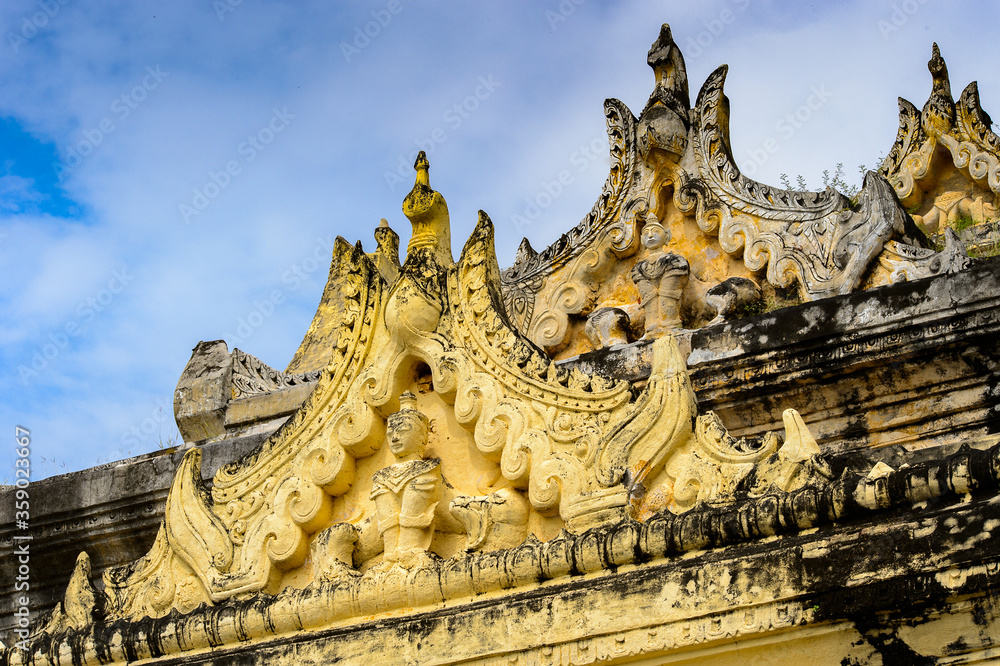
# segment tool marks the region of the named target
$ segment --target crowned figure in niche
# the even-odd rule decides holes
[[[682,256],[664,251],[664,247],[670,240],[670,232],[662,226],[654,215],[648,214],[641,231],[640,240],[646,251],[645,257],[637,261],[631,272],[631,277],[639,293],[645,320],[645,338],[659,337],[681,326],[680,311],[681,295],[690,273],[689,263]]]
[[[374,501],[378,532],[383,542],[383,562],[400,564],[407,567],[418,564],[426,558],[434,533],[435,511],[442,498],[443,484],[439,459],[424,459],[428,436],[428,418],[416,408],[416,397],[408,390],[400,398],[400,410],[389,416],[387,423],[387,437],[388,447],[398,461],[374,473],[370,498]]]

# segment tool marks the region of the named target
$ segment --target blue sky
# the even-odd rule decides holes
[[[685,54],[693,98],[712,69],[727,62],[734,153],[743,170],[758,180],[778,185],[779,173],[800,174],[818,189],[822,171],[841,161],[852,180],[859,164],[873,165],[893,145],[899,95],[921,107],[931,88],[926,62],[934,40],[949,64],[954,94],[978,77],[985,109],[1000,114],[1000,81],[993,53],[1000,11],[991,2],[948,3],[933,1],[805,3],[740,0],[599,3],[593,0],[464,3],[403,0],[358,3],[179,0],[162,4],[97,0],[6,0],[0,7],[0,324],[0,424],[9,429],[9,446],[0,447],[0,481],[12,478],[14,425],[31,429],[35,479],[154,450],[175,435],[171,392],[193,348],[199,340],[224,339],[280,369],[290,360],[316,309],[336,235],[373,247],[372,232],[384,216],[405,241],[409,234],[399,206],[412,181],[413,154],[422,147],[430,154],[432,184],[449,202],[456,253],[483,208],[497,225],[499,262],[508,266],[523,235],[541,249],[581,219],[599,195],[608,166],[602,101],[615,96],[639,113],[653,85],[645,54],[666,21]],[[534,215],[530,204],[567,168],[573,181]]]

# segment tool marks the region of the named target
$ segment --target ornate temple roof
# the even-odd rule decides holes
[[[199,343],[178,383],[174,410],[185,441],[146,554],[105,565],[95,585],[89,552],[80,552],[61,601],[4,653],[5,663],[335,662],[422,663],[603,663],[722,655],[723,663],[739,663],[739,642],[768,646],[775,660],[818,645],[819,663],[889,663],[890,658],[990,658],[998,644],[1000,442],[996,433],[1000,263],[969,258],[991,243],[1000,144],[971,84],[956,106],[936,44],[929,64],[935,87],[922,113],[901,99],[901,131],[889,156],[853,199],[833,189],[797,193],[748,179],[732,156],[724,65],[711,73],[691,106],[684,58],[665,24],[649,52],[655,88],[638,118],[617,99],[604,102],[613,164],[599,200],[582,222],[539,253],[525,240],[512,267],[499,269],[492,222],[484,211],[455,260],[446,197],[431,187],[431,163],[421,151],[402,210],[414,229],[401,262],[398,235],[382,220],[373,254],[338,238],[325,291],[302,343],[284,373],[221,341]],[[240,452],[207,473],[202,460],[226,449]],[[979,218],[957,231],[951,206]],[[928,629],[923,643],[906,632],[915,624]],[[957,233],[984,228],[967,244]]]

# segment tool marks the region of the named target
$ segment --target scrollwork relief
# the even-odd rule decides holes
[[[590,212],[579,224],[542,252],[535,252],[526,240],[522,242],[513,266],[502,273],[501,279],[505,310],[513,325],[537,344],[555,346],[563,341],[566,331],[565,319],[568,314],[582,312],[593,303],[586,290],[581,291],[579,286],[598,278],[602,268],[620,254],[627,254],[634,243],[635,231],[620,213],[635,181],[638,164],[636,133],[637,121],[628,108],[618,100],[610,99],[605,102],[605,115],[607,123],[612,163],[608,177],[600,196]],[[547,285],[559,292],[541,309],[536,304],[536,296],[547,284],[555,272],[571,263],[575,264],[567,277],[557,277],[558,285]]]
[[[831,188],[823,192],[796,192],[772,188],[745,178],[733,161],[728,130],[728,101],[722,92],[727,69],[724,65],[711,74],[699,93],[692,130],[695,176],[689,176],[675,192],[674,201],[680,210],[694,212],[701,230],[718,235],[719,246],[727,253],[743,255],[743,261],[751,271],[764,271],[768,282],[777,287],[785,288],[797,285],[802,299],[811,300],[850,292],[858,286],[869,265],[881,252],[884,243],[894,236],[902,238],[908,234],[906,213],[900,207],[887,182],[873,171],[866,174],[856,210],[842,194]]]
[[[402,204],[413,230],[404,264],[398,262],[398,238],[383,220],[374,254],[338,238],[329,287],[337,296],[336,332],[315,337],[331,344],[320,355],[307,349],[298,363],[323,357],[324,368],[297,374],[280,373],[240,350],[232,351],[234,399],[309,384],[315,387],[300,408],[255,450],[204,481],[197,447],[185,453],[167,496],[164,522],[149,553],[132,564],[104,572],[106,607],[89,584],[89,561],[82,555],[62,604],[42,632],[49,636],[85,631],[95,619],[109,624],[198,612],[213,618],[213,607],[272,596],[288,606],[265,630],[278,635],[307,625],[441,602],[625,564],[817,525],[902,501],[885,489],[890,482],[914,502],[996,480],[997,452],[961,452],[951,462],[911,469],[875,468],[864,478],[834,476],[802,416],[790,409],[783,414],[784,433],[736,439],[713,412],[700,412],[675,332],[682,328],[684,299],[694,294],[705,302],[708,323],[718,323],[761,295],[761,286],[796,287],[806,300],[962,269],[969,260],[951,231],[941,252],[920,247],[910,219],[897,200],[930,175],[937,145],[949,150],[955,166],[996,190],[999,143],[971,85],[951,106],[946,67],[934,48],[935,93],[921,114],[902,100],[900,131],[882,176],[869,172],[856,205],[835,190],[808,193],[774,189],[746,178],[731,157],[724,66],[710,76],[690,109],[684,61],[666,26],[649,54],[657,85],[639,120],[616,99],[605,103],[613,166],[598,203],[580,224],[540,254],[524,242],[513,267],[501,273],[496,259],[493,224],[483,211],[456,262],[451,255],[449,210],[443,196],[431,188],[427,155],[417,155],[414,186]],[[651,340],[652,368],[647,379],[633,384],[558,364],[552,356],[582,329],[596,346],[627,344],[636,336]],[[687,257],[669,249],[671,231],[686,227],[717,244],[749,276],[700,281]],[[614,301],[600,302],[601,284],[613,273],[622,279]],[[614,657],[632,653],[602,646],[596,653]]]
[[[1000,189],[1000,139],[991,129],[992,121],[981,107],[977,82],[970,83],[963,91],[957,104],[953,101],[947,66],[935,43],[928,66],[933,82],[932,92],[921,111],[904,99],[899,99],[900,115],[897,137],[887,158],[880,167],[880,172],[891,182],[898,197],[907,208],[914,211],[913,218],[927,233],[942,236],[948,227],[967,226],[969,221],[979,225],[1000,218],[1000,202],[996,199]],[[970,240],[969,246],[982,245],[977,240]]]
[[[257,358],[238,349],[234,348],[232,354],[233,369],[232,382],[232,399],[238,399],[300,385],[314,383],[319,379],[320,371],[288,375],[268,366]]]

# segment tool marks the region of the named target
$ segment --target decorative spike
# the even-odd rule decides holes
[[[515,264],[520,264],[531,260],[538,256],[538,254],[533,248],[527,238],[523,238],[515,254]]]
[[[882,478],[886,478],[894,472],[893,468],[883,462],[879,461],[869,472],[865,478],[870,481]]]
[[[792,462],[802,462],[809,459],[815,455],[819,455],[821,451],[815,439],[810,432],[799,413],[793,409],[786,409],[782,415],[785,431],[785,442],[779,450],[778,455]]]

